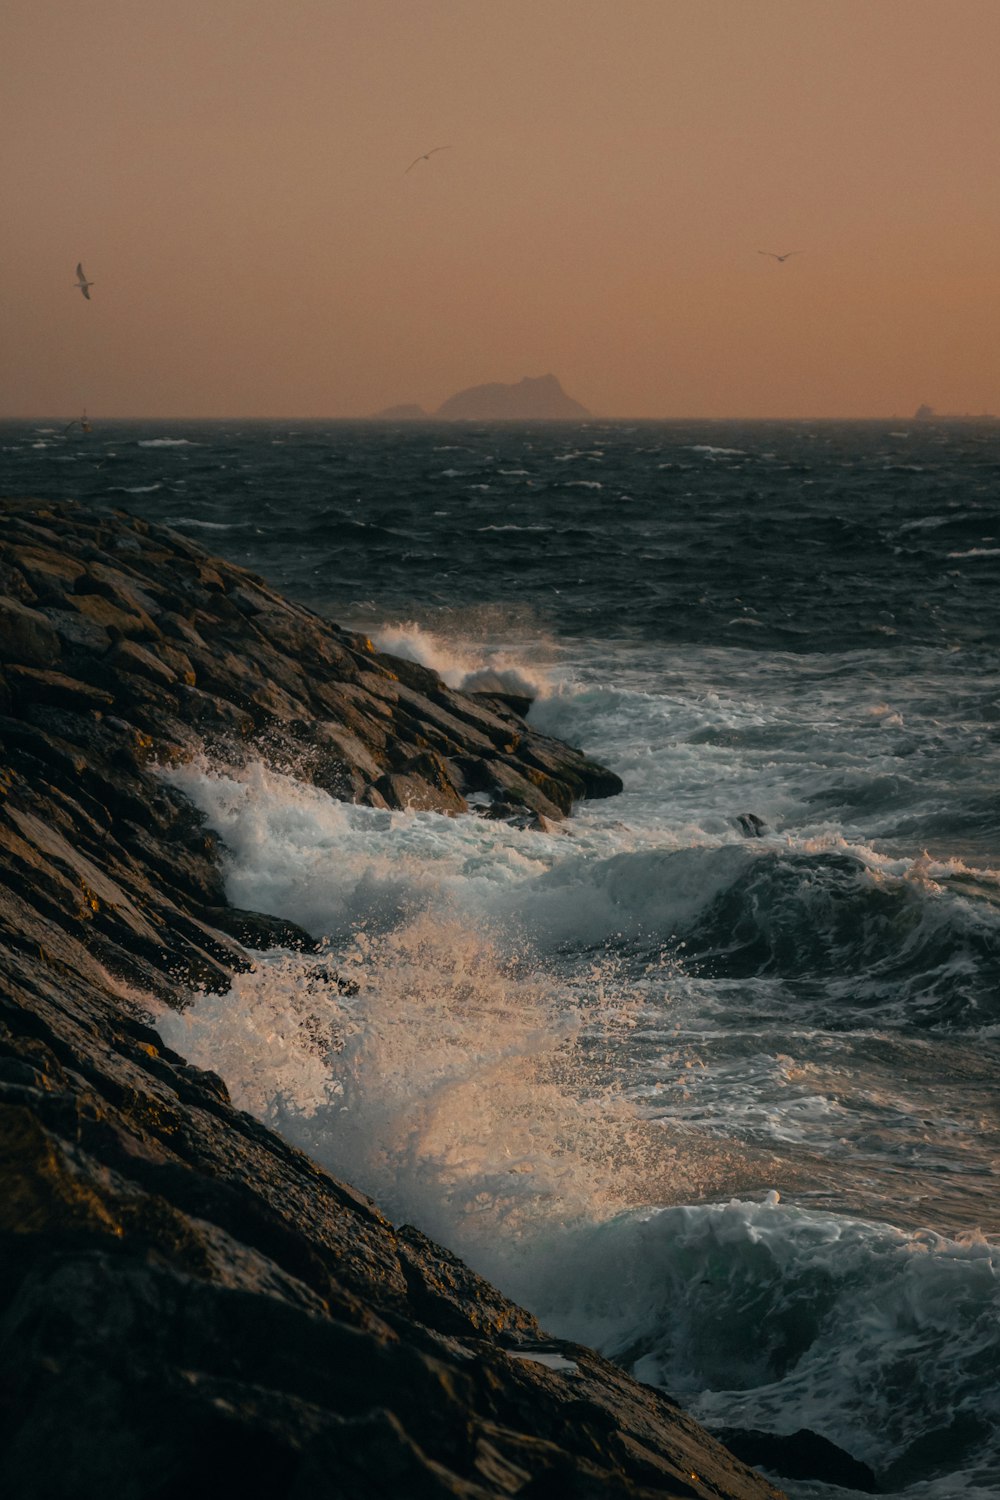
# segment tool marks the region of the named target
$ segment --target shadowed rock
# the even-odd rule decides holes
[[[817,1480],[864,1493],[879,1493],[881,1488],[872,1469],[829,1440],[804,1427],[791,1434],[776,1434],[744,1429],[724,1429],[719,1435],[732,1451],[751,1463],[789,1478]]]
[[[766,822],[757,814],[750,812],[738,814],[735,821],[740,831],[745,837],[752,838],[762,837],[769,831]]]

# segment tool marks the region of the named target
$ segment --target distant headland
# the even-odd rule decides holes
[[[450,421],[537,420],[572,420],[590,417],[591,413],[564,391],[556,376],[548,374],[537,377],[526,377],[512,384],[492,383],[466,388],[451,396],[435,412],[425,412],[419,405],[407,404],[392,406],[374,414],[371,420],[381,421],[438,420]]]

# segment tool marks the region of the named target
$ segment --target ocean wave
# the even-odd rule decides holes
[[[909,1025],[981,1029],[1000,1021],[1000,885],[993,871],[978,871],[972,878],[957,861],[938,863],[927,858],[891,860],[869,849],[776,845],[767,840],[669,849],[640,849],[578,863],[566,859],[534,881],[523,919],[536,942],[550,950],[610,944],[640,953],[671,945],[695,971],[723,979],[769,975],[790,985],[785,1002],[813,1027]],[[808,984],[811,998],[805,1011],[799,982]]]
[[[289,916],[317,934],[344,931],[365,917],[391,926],[407,910],[449,902],[527,943],[543,961],[558,963],[599,950],[622,958],[640,973],[647,955],[674,952],[692,972],[724,982],[765,976],[776,981],[771,1006],[815,1028],[911,1026],[977,1031],[1000,1022],[1000,874],[952,860],[893,858],[829,835],[801,841],[708,837],[667,847],[637,847],[631,831],[585,824],[568,838],[499,841],[497,827],[474,819],[380,818],[370,809],[344,807],[316,790],[258,768],[231,776],[197,767],[177,776],[237,854],[230,875],[236,904]],[[413,629],[402,641],[414,654],[435,642]],[[469,661],[453,661],[453,675],[474,681]]]
[[[529,532],[546,533],[552,530],[552,526],[539,524],[525,525],[510,524],[489,524],[478,527],[477,531],[481,533],[488,532]]]
[[[430,668],[436,672],[448,686],[470,692],[482,691],[505,692],[534,699],[546,695],[550,688],[548,673],[539,665],[517,660],[507,648],[486,646],[474,647],[470,644],[453,645],[413,622],[380,628],[373,634],[373,641],[379,649]]]
[[[950,1500],[955,1494],[992,1495],[1000,1454],[993,1411],[994,1373],[1000,1358],[1000,1251],[976,1234],[958,1240],[784,1206],[772,1191],[762,1203],[741,1201],[631,1213],[550,1243],[549,1254],[524,1265],[513,1286],[553,1333],[593,1344],[644,1380],[678,1397],[705,1424],[787,1433],[802,1427],[818,1432],[876,1470],[883,1494],[923,1481],[926,1500]]]
[[[158,439],[137,440],[137,447],[148,448],[190,446],[200,446],[191,440],[183,438],[156,438]]]

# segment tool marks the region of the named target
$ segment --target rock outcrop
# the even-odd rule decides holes
[[[0,509],[0,1490],[25,1500],[176,1497],[464,1497],[771,1497],[778,1494],[668,1400],[582,1347],[548,1340],[534,1319],[413,1228],[392,1226],[372,1203],[231,1105],[224,1083],[166,1048],[141,1007],[144,994],[179,1006],[192,984],[225,992],[233,972],[253,965],[252,947],[313,945],[295,925],[228,905],[215,836],[155,768],[208,748],[231,759],[257,754],[346,798],[458,811],[473,788],[528,816],[561,816],[578,796],[611,794],[620,783],[581,754],[534,734],[506,703],[452,693],[427,669],[386,657],[178,536],[127,517],[26,501]]]
[[[494,383],[468,388],[452,396],[439,407],[435,415],[438,419],[483,421],[506,420],[574,420],[587,418],[590,414],[584,406],[567,395],[554,375],[548,374],[535,378],[527,377],[513,384]]]

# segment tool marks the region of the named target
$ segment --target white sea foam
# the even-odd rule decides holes
[[[902,523],[898,529],[902,532],[917,530],[931,530],[969,520],[975,519],[975,512],[960,512],[956,511],[948,514],[922,517]]]
[[[971,548],[963,551],[952,551],[946,554],[949,559],[961,559],[975,557],[993,557],[1000,556],[1000,548]]]
[[[189,528],[225,532],[239,528],[234,524],[212,522],[196,517],[184,516],[166,517],[163,523],[172,526],[184,526]]]

